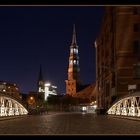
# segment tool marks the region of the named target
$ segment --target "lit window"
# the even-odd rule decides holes
[[[76,64],[76,60],[74,60],[74,64]]]
[[[74,48],[74,54],[78,54],[78,49]]]
[[[82,109],[82,111],[86,111],[87,109],[87,107],[83,106]]]
[[[71,53],[73,53],[73,49],[71,49]]]
[[[73,62],[74,61],[70,60],[70,64],[73,64]]]
[[[79,64],[79,61],[77,61],[77,64]]]

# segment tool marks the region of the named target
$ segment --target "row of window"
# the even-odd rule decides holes
[[[77,64],[78,66],[79,62],[77,59],[77,61],[75,60],[70,60],[70,64]]]
[[[71,53],[72,55],[74,51],[74,54],[78,54],[78,49],[75,48],[71,48]]]

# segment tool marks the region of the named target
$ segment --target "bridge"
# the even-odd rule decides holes
[[[20,100],[15,98],[11,96],[1,92],[0,95],[0,116],[11,116],[20,115],[24,115],[28,114],[28,112],[24,106],[23,106],[21,101]]]
[[[114,115],[127,116],[140,117],[140,92],[137,92],[133,93],[129,95],[125,96],[121,98],[115,102],[114,102],[112,106],[108,109],[107,114]]]

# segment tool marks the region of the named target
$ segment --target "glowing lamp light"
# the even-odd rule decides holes
[[[83,106],[82,109],[82,111],[86,111],[87,109],[87,108]]]
[[[52,88],[57,88],[57,86],[52,86]]]
[[[97,105],[92,106],[96,109],[97,107]]]
[[[45,86],[49,87],[51,84],[49,83],[45,83]]]

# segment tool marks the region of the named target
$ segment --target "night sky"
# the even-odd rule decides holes
[[[104,12],[103,10],[104,6],[94,6],[90,7],[64,6],[23,6],[25,7],[18,6],[16,7],[12,6],[6,7],[0,7],[0,59],[0,80],[9,82],[16,83],[22,93],[27,93],[30,91],[37,91],[37,82],[39,71],[40,63],[42,66],[43,76],[45,81],[49,81],[54,85],[58,87],[58,93],[65,93],[65,81],[67,78],[68,62],[69,58],[70,46],[72,38],[73,24],[76,26],[77,44],[79,46],[80,68],[80,78],[84,84],[88,84],[94,82],[96,78],[95,73],[95,48],[93,45],[98,33],[99,33],[101,26],[102,17]]]

